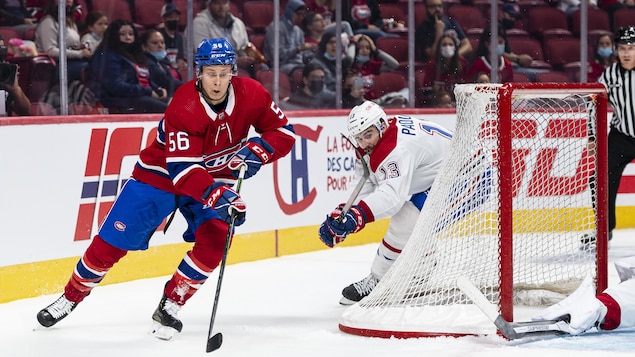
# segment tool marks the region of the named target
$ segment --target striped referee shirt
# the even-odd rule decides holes
[[[619,63],[614,63],[607,68],[598,79],[598,82],[603,84],[607,88],[609,102],[613,109],[613,115],[610,126],[624,134],[635,138],[635,109],[634,105],[635,97],[635,69],[629,70],[624,69]]]

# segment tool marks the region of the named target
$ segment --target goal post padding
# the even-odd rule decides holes
[[[588,273],[595,278],[598,290],[603,290],[607,283],[607,165],[607,108],[606,91],[601,84],[509,83],[458,85],[455,89],[457,104],[457,122],[451,147],[410,238],[400,256],[368,297],[344,311],[339,327],[344,332],[373,337],[395,337],[458,336],[496,333],[495,327],[487,318],[456,286],[458,276],[466,276],[486,295],[489,301],[499,306],[501,314],[507,321],[513,321],[515,310],[528,306],[537,307],[553,304],[574,291]],[[580,245],[584,234],[599,237],[597,247]]]

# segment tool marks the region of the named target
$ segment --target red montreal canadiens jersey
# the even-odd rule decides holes
[[[163,190],[177,194],[190,196],[202,202],[201,197],[214,181],[231,182],[235,181],[227,166],[230,159],[242,146],[247,139],[251,126],[275,149],[270,163],[288,154],[295,141],[294,132],[285,115],[272,100],[271,96],[260,83],[250,78],[233,77],[229,88],[227,108],[216,114],[205,101],[196,87],[196,79],[179,87],[159,124],[157,139],[148,147],[141,151],[139,160],[134,168],[133,178]]]

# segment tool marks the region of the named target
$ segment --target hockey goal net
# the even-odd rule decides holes
[[[513,322],[515,312],[521,321],[529,311],[555,303],[575,290],[588,273],[595,278],[598,291],[606,287],[607,224],[606,220],[607,170],[606,166],[607,104],[604,86],[596,84],[508,83],[506,84],[469,84],[456,86],[457,121],[451,149],[437,178],[406,246],[397,260],[368,297],[343,312],[339,327],[342,331],[365,336],[397,338],[471,335],[496,333],[495,327],[485,316],[456,286],[456,279],[461,276],[469,278],[487,297],[490,302],[498,305],[503,318]],[[594,244],[583,245],[580,238],[585,237],[605,237]]]

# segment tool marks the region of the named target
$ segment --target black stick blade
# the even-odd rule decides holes
[[[206,352],[208,353],[216,350],[220,348],[223,341],[222,334],[218,333],[208,339],[207,344]]]

